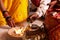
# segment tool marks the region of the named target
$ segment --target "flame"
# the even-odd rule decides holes
[[[17,35],[23,36],[25,33],[30,27],[29,25],[21,28],[19,27],[14,27],[13,30],[14,30],[14,34]]]
[[[22,36],[25,30],[23,29],[25,28],[18,29],[14,28],[15,33],[21,35]]]
[[[15,33],[21,35],[21,37],[24,33],[27,27],[22,27],[21,29],[19,28],[14,28]]]

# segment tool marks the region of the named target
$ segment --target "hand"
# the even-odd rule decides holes
[[[11,19],[13,18],[9,18],[7,19],[6,20],[8,25],[12,27],[15,27],[15,24],[13,20]]]
[[[5,18],[8,25],[12,27],[15,27],[15,24],[13,20],[8,13],[8,11],[4,11],[2,12],[4,17]]]
[[[37,13],[33,13],[30,17],[30,19],[35,19],[39,18],[38,14]]]
[[[6,10],[6,8],[5,8],[2,0],[0,0],[0,4],[1,10],[2,12],[4,17],[7,18],[5,17],[9,16],[8,12]],[[16,26],[15,25],[14,21],[10,18],[6,19],[8,25],[12,27]],[[3,12],[4,11],[6,12]]]

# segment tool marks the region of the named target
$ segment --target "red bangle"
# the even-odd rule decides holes
[[[2,11],[4,17],[5,19],[8,15],[9,18],[8,12],[9,11]],[[6,14],[5,12],[6,12],[8,13]]]
[[[7,20],[12,17],[9,16],[5,18],[7,19],[5,20]]]
[[[5,12],[9,12],[7,11],[2,11],[2,12],[4,16]]]

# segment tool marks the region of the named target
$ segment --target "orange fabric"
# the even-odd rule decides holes
[[[15,22],[15,23],[20,22],[21,22],[27,19],[28,16],[27,11],[28,4],[28,0],[3,0],[4,5],[7,10]],[[6,22],[0,10],[0,15],[1,13],[0,17],[1,21],[0,19],[0,25],[6,25]]]

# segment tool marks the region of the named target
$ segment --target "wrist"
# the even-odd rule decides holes
[[[9,12],[7,11],[2,11],[2,12],[4,16],[5,12]]]
[[[8,13],[8,11],[2,11],[4,18],[6,18],[10,16]]]
[[[36,12],[36,13],[38,16],[39,17],[43,16],[42,15],[42,13]]]
[[[12,17],[10,16],[8,16],[7,15],[6,20],[8,20]]]

